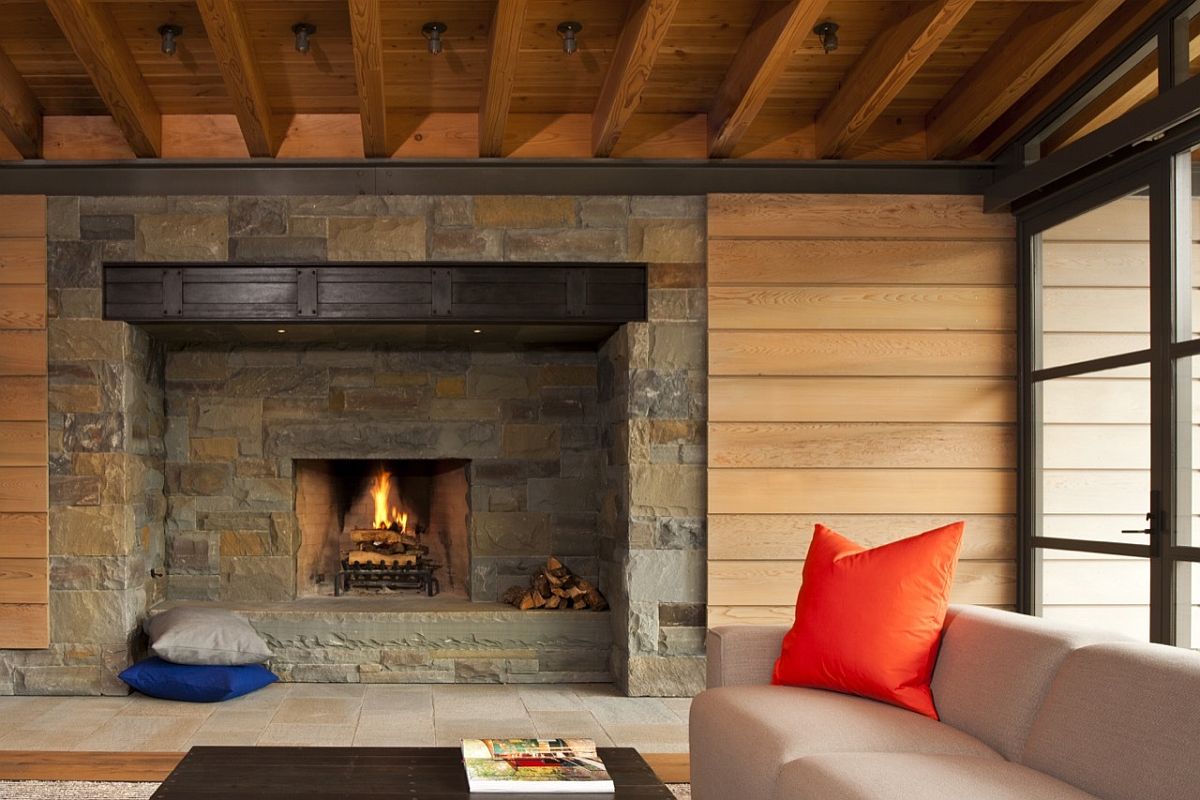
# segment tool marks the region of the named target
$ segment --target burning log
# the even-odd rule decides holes
[[[523,610],[542,608],[548,609],[603,610],[608,608],[607,601],[595,586],[576,575],[556,558],[550,557],[545,565],[532,575],[528,587],[514,585],[504,592],[502,600]]]

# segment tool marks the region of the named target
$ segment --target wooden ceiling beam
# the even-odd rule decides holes
[[[255,157],[274,157],[278,151],[280,137],[273,135],[269,102],[262,78],[255,59],[244,17],[234,0],[197,0],[197,5],[220,72],[230,98],[250,156]]]
[[[863,136],[975,4],[976,0],[936,0],[928,4],[902,7],[900,17],[885,27],[858,59],[834,96],[819,113],[816,119],[816,153],[819,158],[841,158]]]
[[[0,50],[0,131],[24,158],[33,159],[40,158],[42,153],[42,118],[43,110],[26,83],[6,54]]]
[[[1097,68],[1137,30],[1144,25],[1172,0],[1145,0],[1141,3],[1125,4],[1106,20],[1079,46],[1048,73],[1036,86],[1009,109],[972,144],[968,154],[990,159],[1031,125],[1044,113]]]
[[[612,153],[627,123],[641,102],[641,96],[672,20],[680,4],[680,0],[638,0],[628,15],[620,35],[593,114],[592,131],[592,151],[595,156],[606,157]]]
[[[824,11],[829,0],[793,0],[782,6],[765,5],[738,51],[718,91],[708,116],[710,156],[721,158],[729,156],[755,119],[789,63],[792,53],[804,37],[812,34],[812,29]]]
[[[511,102],[513,86],[515,81],[521,34],[529,0],[498,0],[492,18],[484,83],[479,116],[479,153],[481,157],[496,157],[502,155],[503,136]]]
[[[364,153],[366,157],[386,157],[391,154],[388,148],[386,103],[383,66],[383,44],[380,0],[349,0],[352,45],[355,65],[356,81],[362,126]]]
[[[928,158],[935,159],[964,157],[974,140],[1080,44],[1113,12],[1121,5],[1122,0],[1085,0],[1076,5],[1034,4],[1024,11],[1001,37],[959,81],[928,115],[926,137]]]
[[[134,154],[139,157],[157,157],[161,155],[161,114],[129,49],[106,6],[86,0],[46,0],[46,4],[72,49],[82,64],[117,125],[121,130]]]

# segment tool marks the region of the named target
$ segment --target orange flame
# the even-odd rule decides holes
[[[388,529],[394,522],[401,531],[406,529],[408,513],[401,514],[398,508],[389,505],[391,489],[391,475],[385,470],[381,470],[380,474],[373,480],[370,492],[374,505],[374,528],[379,529]]]

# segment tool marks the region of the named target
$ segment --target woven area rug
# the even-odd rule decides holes
[[[39,781],[0,781],[0,800],[148,800],[159,785],[155,783],[107,782],[90,782],[68,781],[61,782]],[[686,784],[670,784],[669,788],[678,800],[691,800],[690,786]]]

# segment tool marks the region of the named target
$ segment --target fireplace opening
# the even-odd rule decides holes
[[[301,534],[297,562],[297,595],[302,596],[329,596],[399,594],[410,596],[470,598],[469,502],[468,461],[459,459],[345,459],[327,460],[307,459],[295,461],[297,515]]]

